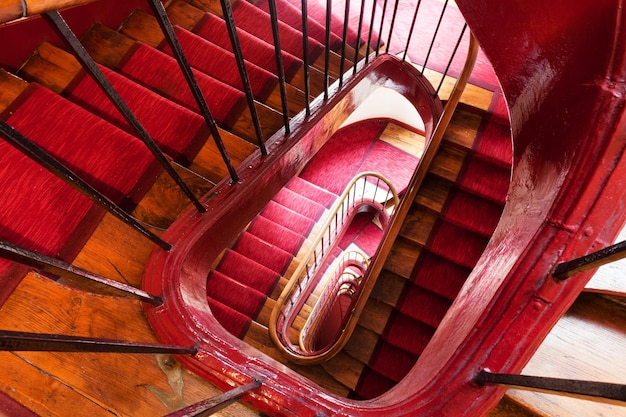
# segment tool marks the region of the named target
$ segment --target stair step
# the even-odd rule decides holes
[[[243,232],[235,244],[232,249],[238,253],[274,271],[280,275],[287,269],[293,258],[291,254],[267,242],[248,232]]]
[[[183,1],[175,1],[167,6],[168,15],[173,24],[178,25],[206,39],[211,41],[225,49],[232,52],[232,47],[224,20],[220,17],[212,13],[208,13],[193,6]],[[242,51],[245,59],[277,75],[277,65],[273,45],[257,38],[251,34],[238,27],[237,31]],[[286,80],[300,90],[305,90],[303,61],[299,58],[282,50],[282,57]],[[310,91],[313,96],[319,95],[323,90],[324,74],[315,68],[310,68],[309,74],[310,80]]]
[[[472,270],[451,262],[444,258],[434,253],[427,250],[423,250],[414,273],[410,279],[426,289],[449,299],[453,301]]]
[[[294,28],[300,32],[303,32],[302,27],[302,19],[301,4],[298,8],[287,1],[276,1],[276,8],[280,11],[277,18],[282,22]],[[324,25],[313,19],[309,18],[307,24],[307,28],[308,36],[314,39],[318,42],[324,45],[326,41],[326,31]],[[329,42],[330,49],[337,53],[341,53],[342,41],[342,33],[338,34],[330,31]],[[354,48],[350,45],[346,43],[345,48],[345,58],[350,61],[345,63],[351,65],[345,69],[350,68],[355,54]],[[266,0],[262,0],[252,4],[269,14],[269,2]]]
[[[311,200],[326,208],[331,208],[337,199],[337,195],[333,194],[326,190],[300,177],[294,177],[286,184],[286,188]]]
[[[207,279],[207,295],[213,299],[253,319],[256,317],[263,305],[267,296],[260,292],[239,282],[216,270],[211,270]]]
[[[467,230],[458,227],[447,222],[440,222],[437,226],[437,233],[428,245],[427,248],[431,251],[449,260],[467,268],[473,268],[482,254],[487,244],[489,239],[478,235]]]
[[[302,236],[309,236],[315,224],[315,222],[309,218],[294,211],[273,200],[271,200],[262,211],[260,215]]]
[[[368,367],[396,383],[400,381],[411,369],[417,360],[418,356],[410,353],[391,344],[380,340],[368,364]]]
[[[361,400],[365,400],[377,397],[388,391],[396,385],[396,382],[382,375],[368,367],[366,367],[362,373],[361,377],[357,386],[354,391],[350,394],[350,398]]]
[[[233,53],[195,34],[175,25],[174,30],[189,63],[194,68],[241,91],[244,91],[237,64]],[[119,31],[124,35],[159,49],[173,57],[171,49],[167,45],[158,23],[154,17],[146,12],[137,9],[125,22]],[[246,60],[245,64],[253,95],[259,102],[264,103],[278,111],[282,111],[280,91],[278,85],[278,77],[272,73]],[[290,85],[286,84],[287,101],[290,116],[297,114],[305,107],[305,98],[303,93]]]
[[[144,192],[143,186],[154,180],[153,175],[160,170],[155,164],[150,153],[140,141],[45,88],[31,84],[19,98],[19,104],[7,119],[8,123],[25,136],[37,144],[88,182],[98,184],[97,188],[115,202],[128,208],[135,205],[134,201]],[[61,131],[50,135],[50,126],[56,126]],[[120,153],[126,158],[119,158]]]
[[[498,223],[503,209],[501,205],[461,190],[453,189],[449,196],[446,205],[448,209],[444,209],[443,216],[446,221],[487,238],[490,238]]]
[[[273,201],[274,201],[296,213],[308,218],[313,221],[317,222],[325,211],[325,207],[287,188],[283,188],[274,196]]]
[[[325,362],[320,365],[325,371],[344,386],[354,390],[356,386],[365,365],[344,352],[339,352],[336,356]]]
[[[252,322],[252,320],[247,316],[210,297],[206,297],[212,313],[218,322],[230,333],[239,338],[243,337]]]
[[[521,373],[528,375],[534,375],[581,380],[599,381],[626,384],[626,307],[610,298],[599,295],[582,293],[566,314],[558,321]],[[529,410],[536,416],[552,416],[557,415],[587,417],[604,416],[626,417],[626,407],[617,403],[584,400],[580,398],[552,395],[546,393],[509,389],[506,395],[511,401]]]
[[[304,236],[298,234],[288,229],[273,221],[262,216],[257,216],[249,226],[248,231],[263,240],[295,256],[301,249],[306,240]]]
[[[357,324],[353,333],[343,349],[349,355],[363,363],[367,364],[370,359],[379,340],[379,334],[376,333]]]
[[[396,306],[396,311],[421,322],[433,328],[437,328],[452,303],[452,301],[440,295],[429,291],[414,283],[409,283],[404,289],[401,300]]]
[[[218,182],[229,173],[201,116],[168,100],[148,89],[104,67],[101,67],[107,78],[118,91],[126,103],[163,151],[178,162],[187,165],[199,174],[214,182]],[[27,79],[35,81],[60,94],[132,134],[137,135],[136,131],[130,126],[97,85],[81,68],[73,55],[44,42],[20,69],[20,75]],[[256,149],[254,145],[219,128],[219,130],[235,168]],[[63,62],[64,68],[59,66],[58,62]]]
[[[274,271],[232,250],[226,250],[217,268],[217,270],[235,280],[264,294],[270,294],[280,276]]]
[[[457,186],[474,194],[504,206],[510,181],[510,167],[503,168],[476,157],[471,157],[468,161],[462,177],[457,180]]]
[[[181,87],[187,85],[178,65],[174,58],[144,44],[134,41],[119,33],[100,25],[94,25],[81,40],[84,46],[96,61],[113,69],[134,81],[148,87],[176,103],[194,111],[200,112],[189,88]],[[223,127],[255,143],[256,137],[251,125],[251,116],[243,93],[194,69],[194,75],[215,120]],[[262,122],[263,137],[267,138],[282,127],[282,115],[261,103],[255,102],[255,108]]]

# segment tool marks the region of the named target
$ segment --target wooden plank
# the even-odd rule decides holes
[[[321,367],[336,380],[344,386],[351,389],[355,389],[365,365],[360,361],[359,361],[342,351],[337,354],[336,356],[321,364]]]
[[[392,308],[386,304],[372,299],[369,299],[359,319],[358,324],[363,327],[374,332],[379,335],[383,333],[387,322],[392,311]]]
[[[379,140],[381,140],[392,145],[401,150],[415,156],[420,157],[423,153],[425,145],[425,138],[423,133],[415,132],[393,123],[388,123],[381,135],[380,135]]]
[[[152,242],[132,230],[118,219],[106,213],[101,222],[73,262],[74,265],[113,279],[135,286],[140,286],[144,267],[154,247]]]
[[[132,213],[137,219],[149,225],[165,229],[171,225],[185,209],[189,207],[191,202],[167,172],[162,172],[139,203]],[[174,168],[196,197],[199,198],[208,193],[212,188],[214,184],[201,177],[189,170],[184,168],[177,164],[173,163]]]
[[[27,397],[19,400],[43,415],[74,415],[77,406],[83,404],[88,415],[118,415],[147,416],[162,415],[219,393],[211,384],[187,372],[170,355],[133,355],[98,353],[85,354],[42,352],[22,352],[18,355],[10,355],[8,361],[17,374],[25,377],[20,382],[19,394]],[[138,301],[92,294],[70,288],[34,273],[27,275],[0,311],[0,326],[5,329],[159,343],[143,315],[142,305]],[[75,411],[65,408],[65,399],[72,400],[66,403]],[[23,381],[29,381],[29,387],[22,386]]]
[[[25,90],[28,85],[28,83],[0,68],[0,113],[4,112],[13,102]]]
[[[468,150],[472,149],[473,144],[477,137],[479,128],[483,120],[484,113],[482,114],[459,107],[455,112],[444,136],[444,140],[462,147]]]
[[[426,245],[426,243],[434,227],[437,217],[433,214],[420,210],[419,207],[414,207],[414,209],[409,212],[404,221],[400,233],[401,236],[413,242],[422,246]]]
[[[404,288],[406,278],[400,276],[390,271],[383,269],[377,278],[376,283],[370,297],[394,307],[397,303]]]
[[[421,251],[421,248],[410,241],[405,239],[400,236],[394,243],[391,252],[385,262],[384,268],[398,275],[408,279],[410,276],[416,261]]]
[[[452,182],[455,182],[462,167],[467,152],[448,146],[442,145],[438,153],[434,158],[429,171],[430,172]]]
[[[445,179],[431,175],[427,175],[422,185],[419,190],[415,200],[415,203],[436,213],[440,213],[442,210],[453,184]]]
[[[80,64],[74,56],[63,50],[58,48],[47,42],[43,42],[24,64],[19,71],[19,75],[25,79],[32,80],[57,93],[61,94],[70,84],[80,72],[82,68]]]
[[[588,380],[626,384],[626,307],[607,298],[592,294],[582,294],[566,314],[558,322],[521,373],[527,375]],[[507,396],[513,401],[532,410],[535,415],[542,416],[581,417],[610,416],[615,417],[626,416],[626,405],[618,405],[536,392],[516,390],[509,390]]]
[[[378,334],[361,326],[357,325],[352,335],[344,348],[345,352],[354,358],[367,365],[379,338]]]
[[[594,292],[624,298],[626,297],[626,279],[623,272],[626,271],[626,258],[600,267],[585,287],[585,291],[590,292]],[[626,227],[620,233],[615,240],[615,243],[626,241]]]

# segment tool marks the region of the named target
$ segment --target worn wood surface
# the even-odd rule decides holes
[[[522,374],[607,382],[626,384],[626,307],[610,299],[597,295],[583,293],[569,311],[559,321],[522,372]],[[506,396],[511,400],[533,411],[534,415],[550,417],[588,417],[609,416],[613,417],[626,416],[626,404],[609,404],[588,400],[529,391],[509,390]]]

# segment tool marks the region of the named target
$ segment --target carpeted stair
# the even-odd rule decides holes
[[[359,332],[375,332],[369,339],[371,354],[357,385],[351,394],[353,398],[364,399],[376,397],[400,381],[411,368],[432,336],[449,307],[486,246],[501,214],[509,180],[511,153],[508,126],[495,120],[484,120],[483,125],[489,129],[481,128],[471,149],[465,148],[455,141],[453,126],[445,139],[440,155],[452,156],[447,161],[441,157],[432,168],[405,222],[385,269],[381,274],[369,307],[388,317],[384,327],[377,328],[361,321]],[[474,109],[464,109],[470,113]]]
[[[216,305],[218,319],[224,327],[237,337],[243,338],[251,322],[256,319],[268,296],[281,292],[275,288],[309,236],[314,226],[334,201],[335,196],[295,176],[255,218],[229,249],[225,251],[215,269],[210,272],[207,281],[207,294],[210,308]],[[232,280],[240,285],[233,300],[231,290],[233,286]],[[232,310],[232,314],[225,314],[228,309]]]

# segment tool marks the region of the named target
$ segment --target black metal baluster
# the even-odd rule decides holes
[[[10,144],[84,195],[95,203],[101,206],[118,218],[135,229],[165,250],[170,250],[172,246],[147,229],[133,217],[127,213],[114,203],[45,151],[40,147],[18,132],[4,121],[0,119],[0,132]]]
[[[343,80],[346,55],[346,47],[348,35],[348,30],[350,7],[350,1],[346,1],[345,3],[343,27],[342,36],[341,57],[340,62],[339,87],[342,87],[343,83]],[[358,55],[358,44],[357,46],[357,57]]]
[[[438,95],[440,90],[444,82],[451,65],[455,57],[460,44],[464,35],[465,31],[467,27],[467,24],[464,24],[463,28],[459,37],[456,43],[451,56],[448,62],[439,84],[434,94],[435,99]]]
[[[69,336],[52,334],[44,334],[12,331],[0,330],[0,351],[22,351],[55,352],[87,352],[110,353],[175,354],[188,354],[193,355],[198,352],[196,347],[169,345],[95,338]]]
[[[221,410],[242,398],[245,394],[258,388],[262,385],[262,380],[256,379],[254,381],[242,386],[237,387],[221,394],[217,395],[212,398],[202,401],[169,414],[164,417],[198,417],[202,415],[211,415]]]
[[[388,0],[384,0],[383,5],[381,20],[378,35],[376,50],[376,56],[378,56],[383,32],[384,19],[385,19],[387,4]]]
[[[415,10],[410,29],[408,33],[408,36],[402,60],[405,61],[408,53],[413,32],[414,32],[414,28],[421,3],[421,0],[418,0]]]
[[[475,382],[481,385],[504,385],[510,387],[534,390],[537,391],[549,391],[553,393],[578,396],[585,396],[605,399],[609,400],[626,401],[626,385],[621,384],[554,378],[510,374],[492,373],[483,369],[475,378]]]
[[[153,296],[140,289],[131,286],[99,275],[74,266],[60,260],[35,252],[23,248],[5,241],[0,240],[0,257],[32,267],[42,271],[69,278],[76,278],[91,281],[112,288],[130,295],[153,305],[159,305],[163,302],[159,297]]]
[[[389,54],[390,44],[394,28],[399,4],[399,0],[395,0],[394,11],[393,9],[392,19],[390,25],[389,33],[385,52]]]
[[[371,17],[370,21],[370,25],[368,35],[367,45],[367,49],[369,52],[371,46],[371,42],[373,34],[374,20],[375,20],[377,0],[373,0]],[[367,64],[369,60],[369,53],[368,53],[365,58],[365,63]]]
[[[434,45],[441,23],[447,7],[449,0],[446,0],[444,3],[441,14],[440,14],[438,22],[433,35],[432,38],[428,51],[423,64],[423,69],[421,73],[422,76],[423,74],[426,69],[427,63],[428,61]]]
[[[563,280],[573,276],[615,261],[626,258],[626,241],[623,241],[579,258],[561,263],[556,267],[552,275],[556,280]]]
[[[155,157],[160,164],[176,183],[193,204],[199,212],[206,212],[206,210],[173,167],[149,134],[114,88],[82,45],[76,36],[57,10],[45,13],[45,15],[53,24],[74,51],[81,63],[98,83],[109,98],[115,105],[129,123],[138,133],[141,139]]]
[[[328,93],[330,61],[330,44],[331,22],[332,4],[332,0],[326,0],[325,37],[325,54],[324,77],[324,100],[328,99]]]
[[[355,52],[353,64],[353,74],[357,74],[357,66],[359,54],[359,50],[361,45],[362,25],[364,16],[365,0],[361,0],[361,3],[359,15],[359,20],[357,30],[357,46]],[[365,50],[366,58],[369,54],[369,49]]]
[[[219,131],[217,124],[211,113],[203,93],[200,88],[178,40],[163,5],[160,0],[148,0],[148,2],[171,49],[192,94],[207,125],[222,158],[225,163],[233,182],[239,181],[239,177],[233,165],[227,152]],[[256,136],[259,136],[260,126]]]
[[[282,53],[280,43],[280,39],[278,21],[276,4],[275,0],[268,0],[274,44],[275,55],[276,59],[279,82],[281,97],[281,103],[283,115],[283,120],[286,134],[290,134],[290,125],[289,121],[288,108],[284,67],[282,57]]]
[[[237,28],[235,25],[235,19],[233,15],[233,10],[230,6],[229,0],[220,0],[222,7],[222,15],[226,23],[226,27],[235,56],[243,84],[246,95],[246,99],[252,115],[252,122],[256,134],[261,155],[267,155],[267,150],[263,141],[263,132],[261,129],[261,123],[255,106],[247,70],[243,58],[243,54],[237,33]],[[153,2],[160,2],[160,0],[150,0]]]
[[[309,101],[310,93],[310,79],[309,70],[308,47],[308,9],[307,0],[301,0],[302,24],[303,50],[303,59],[304,81],[304,92],[306,100],[306,105],[305,110],[306,116],[310,116],[310,105]]]

